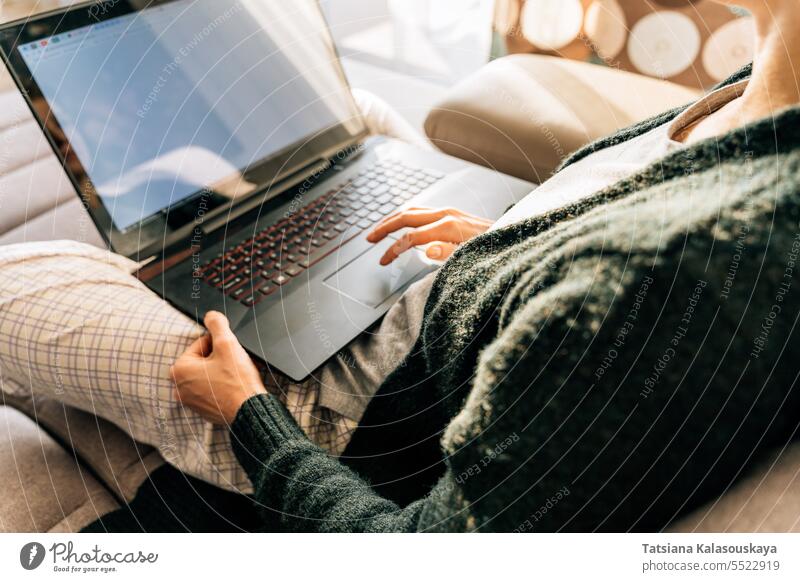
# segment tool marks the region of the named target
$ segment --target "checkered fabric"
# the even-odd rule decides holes
[[[164,302],[130,274],[138,266],[132,261],[97,248],[70,241],[0,246],[0,390],[13,395],[54,398],[113,422],[139,441],[157,447],[164,459],[182,471],[226,489],[247,493],[253,489],[231,450],[228,428],[207,423],[200,416],[176,403],[169,374],[169,366],[205,329]],[[265,376],[266,387],[282,400],[298,423],[314,442],[334,455],[342,453],[358,423],[319,405],[319,384],[313,378],[299,384],[271,371]]]

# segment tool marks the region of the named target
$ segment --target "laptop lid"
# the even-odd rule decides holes
[[[1,27],[0,49],[9,68],[98,227],[115,252],[134,258],[191,237],[199,223],[256,197],[263,202],[279,193],[278,182],[366,137],[366,128],[354,103],[323,16],[316,0],[112,0],[89,2]]]

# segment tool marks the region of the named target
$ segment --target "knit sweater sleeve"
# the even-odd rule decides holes
[[[444,498],[455,493],[449,477],[445,477],[425,498],[414,502],[403,508],[379,495],[355,473],[312,443],[297,425],[280,402],[270,395],[252,397],[243,405],[231,427],[233,450],[254,485],[256,503],[280,515],[282,524],[288,531],[323,532],[410,532],[424,529],[432,521],[441,524],[449,521],[446,517],[451,506]]]

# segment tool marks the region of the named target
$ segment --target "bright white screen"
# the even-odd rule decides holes
[[[322,18],[313,1],[257,0],[182,0],[94,24],[20,47],[24,60],[118,228],[123,230],[221,180],[229,180],[247,167],[339,123],[357,127],[346,85],[342,81]]]

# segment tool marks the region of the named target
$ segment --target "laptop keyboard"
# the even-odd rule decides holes
[[[194,274],[233,299],[249,307],[263,300],[352,239],[361,234],[415,196],[443,178],[444,174],[430,170],[414,168],[400,162],[382,161],[337,186],[319,198],[259,232],[253,237],[231,248],[200,267]]]

